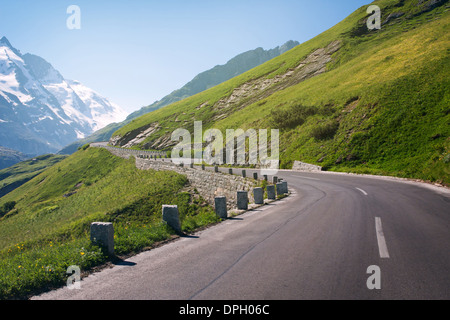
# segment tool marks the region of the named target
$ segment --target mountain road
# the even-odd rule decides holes
[[[332,299],[450,299],[450,192],[446,189],[418,183],[355,175],[283,171],[276,175],[288,181],[291,196],[254,209],[189,236],[185,236],[160,247],[136,255],[119,264],[88,276],[81,281],[79,290],[60,289],[36,296],[32,299],[57,299],[196,300],[266,300]]]

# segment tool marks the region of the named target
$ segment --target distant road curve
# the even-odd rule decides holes
[[[277,174],[288,181],[292,195],[273,204],[267,205],[199,232],[195,236],[185,237],[156,249],[134,256],[122,264],[82,279],[80,290],[59,289],[32,299],[228,299],[421,299],[450,299],[450,193],[447,189],[400,181],[354,175],[281,171]],[[368,289],[369,266],[377,266],[380,271],[380,289]]]

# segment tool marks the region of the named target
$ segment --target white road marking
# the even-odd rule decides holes
[[[355,188],[365,195],[367,196],[369,194],[366,192],[362,189],[355,187]]]
[[[375,217],[376,232],[379,250],[380,258],[389,258],[389,255],[383,231],[382,229],[381,218],[377,217]]]

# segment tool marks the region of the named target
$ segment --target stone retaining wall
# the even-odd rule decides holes
[[[322,167],[315,165],[310,164],[299,161],[294,161],[294,163],[292,169],[292,170],[303,171],[322,171]]]
[[[230,210],[236,208],[237,198],[237,191],[243,190],[248,191],[249,201],[254,202],[252,191],[256,184],[255,180],[236,175],[217,172],[207,168],[203,171],[201,166],[195,166],[191,168],[187,165],[182,166],[172,163],[170,159],[149,159],[141,157],[151,154],[140,153],[139,150],[133,150],[117,148],[106,146],[95,145],[95,147],[101,147],[106,149],[115,155],[127,159],[131,156],[136,156],[136,166],[138,169],[145,170],[151,169],[159,171],[166,170],[174,171],[187,177],[189,182],[210,205],[214,206],[216,196],[225,196],[227,201],[227,208]]]
[[[167,154],[166,152],[152,151],[138,150],[121,148],[108,146],[107,147],[106,143],[91,143],[91,147],[98,147],[106,149],[114,154],[123,158],[127,158],[131,155],[136,156],[134,157],[151,158],[149,157],[165,158]]]

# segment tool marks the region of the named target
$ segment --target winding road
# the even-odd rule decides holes
[[[363,176],[339,174],[280,171],[278,175],[288,181],[291,193],[289,197],[258,208],[199,232],[130,258],[123,263],[91,275],[81,280],[81,290],[60,289],[32,298],[37,299],[131,299],[185,300],[190,299],[213,300],[255,300],[345,299],[450,299],[450,193],[447,189],[415,183]],[[379,287],[368,289],[371,275],[376,275]],[[371,265],[378,267],[378,274],[370,272]]]

